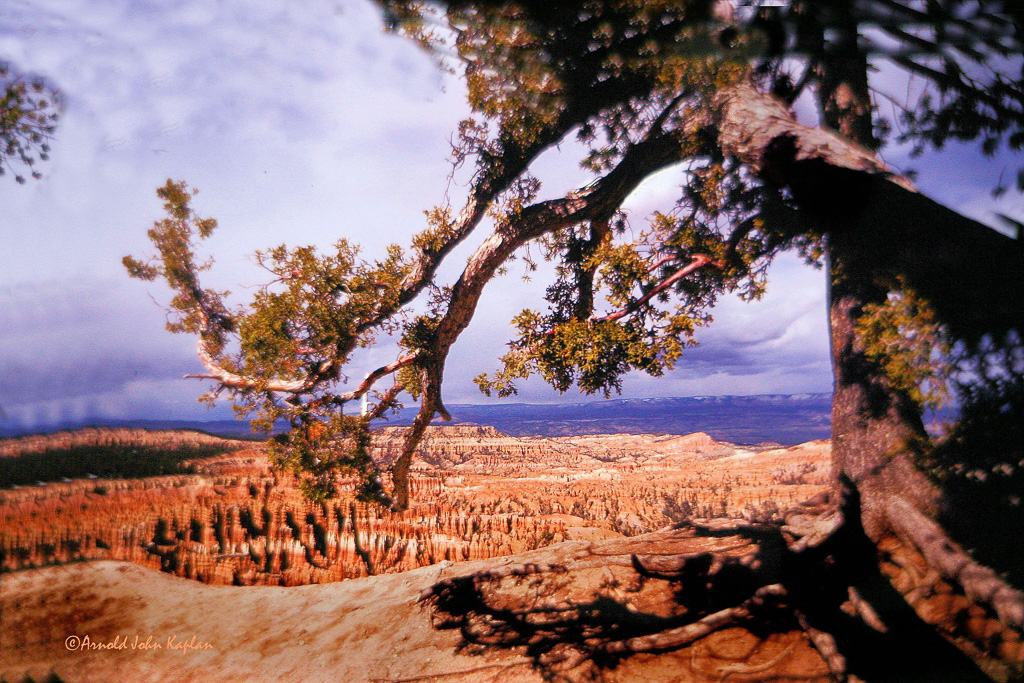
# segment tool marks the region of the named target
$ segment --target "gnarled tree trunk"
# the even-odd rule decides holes
[[[872,261],[876,249],[886,236],[877,234],[881,226],[864,221],[872,215],[863,209],[872,202],[871,192],[875,185],[854,183],[854,187],[840,188],[834,193],[836,205],[820,214],[826,236],[829,271],[828,305],[834,385],[832,409],[832,459],[835,478],[848,479],[860,492],[862,522],[870,538],[877,541],[883,532],[886,501],[893,496],[906,495],[919,509],[935,515],[938,494],[934,487],[909,459],[908,444],[925,436],[920,410],[905,392],[895,388],[881,370],[868,361],[863,344],[857,337],[855,326],[866,304],[884,304],[892,283],[862,267]],[[831,50],[822,50],[821,83],[817,93],[824,124],[871,151],[879,144],[874,135],[866,55],[858,48],[858,27],[844,2],[829,2],[829,10],[840,15]]]
[[[906,180],[892,176],[872,151],[865,62],[851,49],[825,65],[821,106],[829,130],[800,125],[782,102],[743,81],[720,93],[713,117],[723,149],[790,194],[808,231],[824,238],[829,260],[829,316],[835,384],[832,416],[834,484],[833,501],[788,512],[784,526],[694,522],[694,539],[682,541],[679,558],[669,562],[643,557],[651,551],[638,541],[631,565],[642,578],[669,581],[685,611],[678,621],[659,625],[655,614],[640,613],[631,594],[615,598],[627,608],[601,620],[577,605],[555,609],[502,595],[527,583],[532,597],[592,569],[592,558],[551,567],[532,565],[474,575],[436,585],[426,596],[471,643],[526,648],[540,668],[555,667],[559,676],[586,660],[598,668],[613,667],[620,657],[688,647],[714,630],[760,622],[765,629],[802,629],[836,680],[963,681],[1022,676],[1018,645],[1024,622],[1024,595],[954,544],[936,521],[942,493],[916,464],[908,443],[925,436],[919,407],[870,362],[855,327],[866,305],[882,302],[901,281],[929,300],[940,316],[966,335],[1021,329],[1024,285],[1019,244],[918,194]],[[703,539],[710,537],[755,540],[757,549],[710,548]],[[965,625],[970,618],[986,625],[977,639]],[[564,646],[570,651],[546,662],[549,653]],[[661,538],[644,541],[660,549]]]

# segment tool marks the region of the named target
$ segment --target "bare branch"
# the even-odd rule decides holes
[[[341,401],[348,401],[357,399],[363,396],[373,385],[376,381],[385,376],[392,374],[401,368],[411,364],[420,356],[421,352],[417,350],[398,359],[387,365],[378,368],[366,376],[362,383],[352,390],[338,395],[337,399]]]
[[[201,294],[194,297],[196,304],[195,314],[199,317],[202,332],[197,335],[197,355],[209,372],[208,374],[185,374],[184,378],[216,380],[224,387],[242,390],[258,389],[276,393],[300,394],[307,393],[317,385],[317,379],[312,376],[302,380],[262,380],[237,374],[226,369],[216,360],[211,339],[216,337],[221,331],[214,322],[215,318],[204,304],[204,298]]]
[[[396,383],[385,392],[381,399],[371,411],[363,417],[368,423],[373,420],[381,418],[395,399],[403,389],[403,385]]]
[[[791,139],[796,146],[795,161],[817,159],[835,167],[884,175],[901,187],[914,191],[912,183],[904,177],[897,175],[872,151],[828,129],[811,127],[798,122],[788,107],[782,100],[761,91],[749,81],[743,80],[728,88],[723,89],[716,98],[718,114],[719,142],[726,153],[734,156],[756,172],[770,174],[773,169],[766,167],[766,152],[776,140]]]
[[[225,387],[241,390],[259,389],[276,393],[300,394],[307,393],[314,389],[318,381],[312,377],[301,380],[262,380],[237,374],[229,371],[224,368],[216,361],[209,348],[209,342],[200,335],[197,340],[197,354],[205,367],[209,370],[209,374],[185,374],[184,378],[215,380]]]
[[[840,652],[834,636],[827,632],[811,626],[805,615],[798,610],[796,615],[800,625],[828,667],[831,674],[836,683],[845,683],[849,680],[846,659]]]
[[[887,518],[895,530],[921,552],[928,564],[944,576],[960,584],[967,596],[973,600],[991,606],[1002,623],[1019,631],[1024,630],[1024,593],[1012,587],[992,570],[977,563],[944,532],[940,526],[903,498],[894,495],[887,505]]]

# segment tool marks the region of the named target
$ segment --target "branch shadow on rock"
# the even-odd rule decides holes
[[[847,506],[847,521],[822,544],[796,552],[788,546],[779,524],[692,527],[692,547],[700,547],[716,536],[716,550],[681,554],[651,553],[650,537],[640,554],[619,555],[604,567],[604,579],[595,579],[600,557],[596,552],[555,565],[531,564],[445,579],[423,596],[431,608],[435,628],[460,630],[462,652],[481,654],[493,648],[520,650],[531,659],[535,670],[549,681],[608,680],[625,660],[639,654],[657,654],[683,650],[724,629],[741,627],[763,642],[777,634],[803,633],[829,667],[807,672],[803,680],[847,680],[851,675],[865,681],[990,681],[970,658],[923,622],[878,568],[874,546],[859,527],[855,500]],[[738,675],[737,680],[777,680],[794,677],[781,669],[745,667],[741,662],[720,671],[746,671],[755,678]]]

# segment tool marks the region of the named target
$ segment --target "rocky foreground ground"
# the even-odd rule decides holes
[[[834,679],[820,632],[791,608],[801,582],[755,586],[778,570],[814,509],[798,505],[825,489],[829,445],[821,441],[790,448],[741,448],[699,434],[682,437],[617,435],[515,440],[483,427],[457,427],[433,431],[414,472],[415,508],[400,516],[353,504],[346,498],[314,505],[297,494],[294,481],[271,472],[259,448],[242,449],[202,461],[200,473],[130,480],[75,480],[0,491],[0,681],[362,681],[401,683],[424,681],[821,681]],[[940,578],[897,538],[879,543],[882,600],[905,605],[942,637],[920,649],[852,649],[851,668],[874,676],[964,665],[995,680],[1018,680],[1024,673],[1024,648],[1017,634]],[[377,441],[377,456],[384,462],[393,457],[399,435],[385,431]],[[851,597],[851,614],[865,608]]]
[[[710,523],[627,538],[564,542],[515,556],[459,563],[444,562],[402,573],[292,588],[211,586],[123,562],[95,561],[4,574],[0,600],[0,679],[6,683],[35,681],[110,682],[342,681],[348,683],[604,681],[608,683],[690,681],[834,681],[816,631],[792,616],[785,594],[750,593],[743,578],[772,564],[772,542],[752,539],[750,530],[724,531]],[[1016,634],[973,606],[949,584],[930,575],[921,560],[894,539],[883,543],[885,576],[922,619],[945,635],[936,645],[863,650],[851,664],[868,680],[932,680],[967,654],[992,680],[1019,680],[1024,662],[1024,648]],[[691,583],[696,576],[709,576],[708,563],[719,563],[710,582]],[[448,596],[463,596],[438,605],[439,585]]]
[[[63,681],[182,681],[332,681],[390,683],[421,681],[497,682],[540,681],[553,674],[586,678],[587,671],[542,664],[519,648],[476,649],[463,647],[459,629],[435,629],[436,614],[418,598],[440,580],[481,571],[590,562],[558,584],[557,600],[593,601],[596,596],[628,597],[633,608],[668,618],[675,611],[670,582],[647,580],[641,590],[627,554],[643,548],[646,537],[598,542],[566,542],[515,557],[454,564],[447,562],[402,573],[320,585],[289,588],[209,586],[121,562],[99,561],[6,574],[0,604],[0,677],[11,683],[55,677]],[[697,647],[673,653],[632,655],[602,673],[606,681],[753,680],[828,680],[828,668],[804,636],[794,629],[766,636],[738,627],[717,632]],[[728,549],[740,538],[697,539],[661,532],[648,540],[659,552]]]

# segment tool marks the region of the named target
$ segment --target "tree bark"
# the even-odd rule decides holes
[[[723,148],[771,183],[789,192],[799,209],[800,229],[824,237],[829,260],[829,318],[835,386],[832,418],[835,491],[844,478],[862,489],[866,530],[874,537],[884,525],[885,496],[902,495],[929,516],[937,513],[938,492],[912,462],[905,443],[924,434],[920,412],[905,394],[893,388],[880,371],[869,363],[853,329],[866,303],[881,301],[901,281],[928,301],[956,338],[975,344],[987,334],[999,337],[1014,329],[1024,329],[1024,273],[1020,243],[942,206],[917,192],[907,180],[893,174],[869,148],[828,129],[809,127],[798,123],[785,104],[744,81],[718,95],[719,140]],[[836,118],[831,126],[855,131],[862,127],[837,120],[859,110],[834,107],[827,93],[822,95],[822,109]],[[839,82],[847,93],[857,91],[847,82]]]
[[[743,82],[719,94],[720,141],[724,149],[790,195],[798,210],[801,231],[824,238],[829,264],[829,316],[834,382],[832,429],[834,490],[845,516],[875,543],[889,533],[920,552],[940,575],[958,584],[967,596],[996,611],[1002,622],[1018,630],[1024,627],[1024,594],[972,559],[936,524],[943,493],[916,464],[909,443],[925,436],[919,408],[869,360],[854,328],[866,304],[884,302],[889,292],[905,285],[927,300],[954,338],[976,348],[987,336],[999,341],[1012,331],[1024,331],[1024,256],[1021,243],[944,207],[917,192],[909,182],[891,173],[873,152],[865,59],[854,50],[856,26],[849,26],[850,34],[824,62],[819,102],[825,127],[811,128],[798,123],[782,102]]]
[[[831,225],[825,226],[829,267],[829,322],[834,383],[832,410],[832,453],[834,477],[848,479],[858,487],[862,504],[861,521],[869,537],[877,541],[884,525],[884,501],[895,495],[908,495],[920,509],[934,515],[937,511],[938,492],[925,475],[913,467],[907,447],[912,440],[926,436],[919,409],[904,392],[894,388],[882,371],[867,360],[863,344],[854,330],[866,304],[884,302],[890,289],[859,270],[853,263],[865,260],[864,250],[873,240],[861,236],[875,227],[862,224],[855,211],[853,222],[845,218],[849,213],[831,215]],[[829,2],[829,9],[839,15],[832,50],[825,51],[821,66],[821,83],[817,93],[824,124],[873,152],[879,143],[874,135],[866,55],[858,48],[858,26],[843,3]],[[854,196],[839,204],[867,203],[871,198]]]

